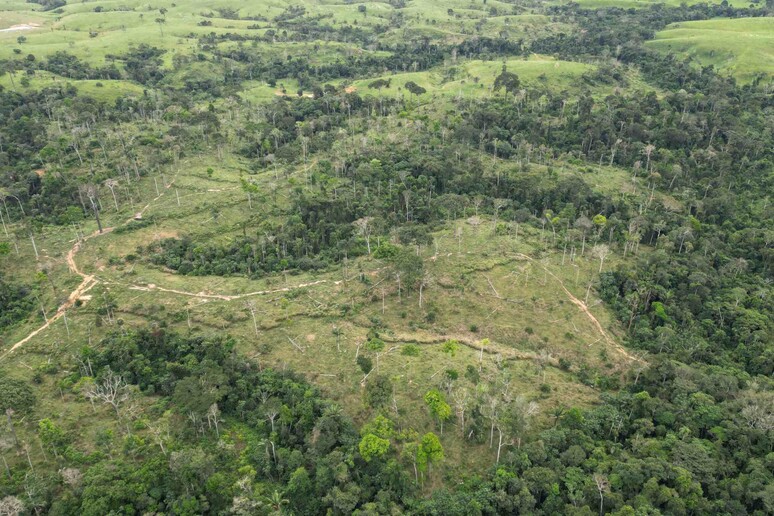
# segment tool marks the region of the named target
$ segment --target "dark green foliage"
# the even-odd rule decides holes
[[[402,288],[410,291],[416,289],[423,276],[424,270],[424,264],[422,258],[410,249],[403,248],[393,257],[389,259],[392,265],[392,272],[394,276],[398,277]]]
[[[189,35],[196,54],[175,53],[168,68],[162,50],[140,43],[98,68],[67,52],[1,61],[0,69],[25,89],[37,70],[72,79],[127,79],[148,87],[144,93],[105,104],[60,85],[40,92],[0,90],[0,184],[5,220],[26,240],[28,231],[49,234],[48,224],[69,225],[92,215],[78,187],[118,177],[129,193],[119,190],[123,206],[136,180],[175,162],[235,145],[248,170],[290,185],[280,196],[250,190],[268,213],[239,222],[242,236],[217,243],[185,237],[158,241],[136,252],[152,263],[184,274],[260,276],[290,270],[315,270],[369,253],[356,221],[371,221],[371,255],[403,293],[417,289],[425,279],[421,253],[440,224],[480,214],[497,217],[494,235],[509,234],[516,222],[545,230],[547,247],[607,245],[628,255],[625,263],[602,274],[597,291],[619,320],[628,345],[650,353],[629,377],[559,358],[560,373],[600,392],[593,409],[551,408],[542,431],[508,436],[499,465],[479,476],[453,470],[432,474],[445,452],[437,436],[425,434],[418,443],[393,443],[386,434],[361,440],[352,422],[313,387],[294,374],[259,368],[237,354],[234,340],[170,334],[161,327],[117,333],[81,355],[84,370],[61,379],[63,389],[92,374],[100,381],[109,366],[148,397],[141,401],[148,423],[169,426],[159,433],[120,420],[116,430],[98,431],[87,455],[53,415],[43,414],[32,423],[44,450],[57,456],[35,470],[74,464],[85,470],[81,486],[64,485],[59,475],[15,469],[0,493],[36,497],[27,512],[62,514],[254,514],[258,513],[331,514],[768,514],[774,512],[772,437],[773,311],[771,178],[774,98],[761,79],[745,86],[691,62],[651,51],[642,43],[668,24],[687,20],[766,15],[766,8],[735,9],[725,4],[669,7],[583,9],[576,4],[531,7],[572,30],[531,35],[529,42],[465,34],[452,44],[419,38],[394,43],[377,35],[406,27],[405,1],[394,0],[390,17],[357,17],[374,25],[334,23],[291,4],[271,22],[257,15],[250,35],[221,30]],[[570,92],[524,84],[503,66],[492,87],[507,94],[474,101],[445,99],[447,113],[415,108],[425,89],[413,82],[403,84],[409,94],[396,99],[373,92],[361,96],[334,85],[365,78],[371,90],[391,87],[386,71],[444,69],[448,80],[458,76],[445,64],[453,52],[466,58],[505,59],[533,52],[596,64]],[[466,413],[462,446],[499,437],[478,396],[493,391],[489,379],[470,364],[463,373],[449,368],[424,399],[441,430],[457,431],[457,386],[477,384]],[[365,376],[364,410],[386,410],[393,396],[390,379],[372,368],[385,343],[373,337],[355,362]],[[317,40],[359,45],[370,50],[331,60],[256,51],[252,46]],[[36,307],[29,288],[0,279],[0,330],[29,317]],[[274,87],[290,78],[299,91],[255,109],[238,95],[245,81],[262,81]],[[29,413],[36,402],[30,384],[0,374],[0,408]],[[632,186],[652,191],[649,201],[630,193],[603,194],[597,174],[607,164],[633,171]],[[386,115],[412,132],[408,142],[388,146],[381,138],[359,139],[364,128],[379,127]],[[405,476],[415,466],[437,485],[454,480],[454,488],[415,494]],[[501,412],[505,432],[527,426],[513,407]],[[213,216],[213,233],[236,231],[217,217],[222,207],[204,206]],[[117,227],[116,236],[153,224],[146,219]],[[649,82],[627,91],[630,67]],[[306,182],[280,175],[304,164]],[[219,7],[220,18],[239,19],[238,8]],[[93,310],[104,315],[115,309],[107,300]],[[406,344],[400,353],[417,357],[420,347]],[[222,182],[224,174],[210,168],[206,180]],[[48,378],[36,369],[33,379],[45,389]],[[433,327],[436,311],[429,309],[423,323]],[[449,341],[442,349],[453,357],[458,345]],[[46,0],[44,9],[59,8],[62,0]],[[0,254],[13,254],[9,237]],[[541,396],[554,388],[540,383]]]
[[[142,43],[135,48],[131,49],[125,54],[116,58],[123,60],[125,69],[133,81],[143,84],[152,85],[157,83],[163,79],[165,73],[162,67],[162,62],[161,57],[165,51]]]
[[[28,317],[35,307],[35,302],[30,288],[26,286],[7,282],[0,273],[0,331],[11,326]]]
[[[28,3],[34,3],[38,4],[42,6],[44,11],[54,10],[67,4],[67,0],[27,0]]]
[[[0,371],[0,414],[3,414],[7,409],[11,409],[16,412],[25,413],[29,411],[35,404],[35,396],[28,382],[7,376],[7,373]]]
[[[772,399],[770,392],[763,395],[741,394],[740,386],[730,377],[724,386],[709,386],[725,375],[718,370],[714,379],[704,372],[690,370],[669,361],[657,361],[638,381],[618,394],[602,396],[603,404],[589,411],[569,410],[561,416],[557,426],[542,432],[536,441],[508,454],[505,463],[487,481],[471,483],[453,493],[438,492],[429,500],[417,502],[413,510],[418,514],[465,513],[467,507],[476,506],[485,513],[499,514],[535,510],[536,505],[542,508],[539,514],[562,513],[570,506],[599,507],[599,499],[593,475],[600,475],[609,482],[610,492],[605,494],[604,512],[624,514],[626,505],[664,513],[707,512],[765,514],[772,509],[771,498],[764,494],[774,475],[763,463],[770,460],[771,433],[754,423],[753,412]],[[708,394],[695,392],[695,386],[706,389]]]
[[[258,495],[263,488],[296,494],[289,503],[296,514],[318,514],[343,501],[329,495],[332,489],[346,489],[353,508],[377,499],[387,507],[400,504],[407,485],[401,472],[381,461],[367,462],[360,457],[359,438],[352,423],[337,406],[321,398],[317,390],[295,375],[268,370],[261,371],[234,351],[232,340],[221,338],[189,338],[155,329],[112,335],[102,343],[103,351],[83,350],[81,357],[97,371],[109,367],[143,389],[154,385],[156,395],[177,414],[176,440],[168,444],[174,450],[166,457],[157,446],[139,445],[142,453],[138,463],[130,456],[102,461],[91,467],[83,480],[83,491],[70,493],[78,500],[67,502],[87,514],[107,514],[113,511],[131,510],[202,513],[227,511],[237,496],[247,496],[240,503],[247,505],[263,503]],[[208,421],[213,405],[220,413],[221,437],[228,425],[239,431],[240,453],[229,446],[216,446],[217,436]],[[46,444],[61,447],[66,441],[53,425],[45,424]],[[238,480],[255,485],[255,496],[235,490]],[[377,376],[371,381],[390,394],[389,379]],[[352,479],[352,483],[341,485],[332,474],[334,469]],[[384,394],[373,394],[372,401],[377,402]]]
[[[359,367],[364,374],[370,373],[373,368],[373,363],[372,359],[368,357],[363,355],[359,355],[356,360],[356,362]]]
[[[504,63],[501,73],[496,77],[492,88],[496,91],[503,89],[509,94],[514,94],[518,92],[520,84],[520,80],[516,74],[507,71],[506,65]]]
[[[412,95],[420,95],[426,93],[426,89],[412,81],[407,81],[404,86]]]
[[[413,356],[411,357],[419,356],[421,352],[420,346],[413,344],[405,344],[401,350],[401,354],[405,356]]]
[[[305,256],[303,247],[298,248],[298,258],[292,254],[283,258],[281,246],[270,245],[259,239],[238,239],[227,246],[207,245],[199,245],[187,238],[181,239],[164,239],[146,248],[145,253],[150,255],[150,261],[157,265],[163,266],[187,275],[246,275],[250,277],[259,277],[267,273],[278,272],[289,269],[314,270],[325,268],[327,264],[324,259]],[[292,239],[295,243],[296,239],[293,234],[280,235],[281,239]]]
[[[366,383],[365,394],[365,401],[368,406],[376,408],[384,406],[392,399],[393,393],[393,389],[391,381],[387,376],[376,374],[368,379]]]

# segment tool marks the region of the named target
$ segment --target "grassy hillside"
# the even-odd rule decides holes
[[[581,0],[577,2],[585,8],[608,8],[613,7],[631,9],[645,9],[653,6],[662,5],[670,7],[678,7],[682,5],[694,5],[702,3],[713,4],[717,5],[723,3],[718,1],[706,2],[699,0],[680,1],[676,0]],[[746,7],[751,4],[743,0],[729,0],[727,4],[736,7]]]
[[[649,46],[663,52],[677,53],[689,56],[704,66],[711,65],[718,69],[731,74],[743,82],[748,82],[759,75],[771,77],[774,69],[774,17],[773,18],[722,19],[677,23],[656,34],[656,39],[648,43]]]

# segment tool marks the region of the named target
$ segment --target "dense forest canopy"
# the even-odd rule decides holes
[[[423,0],[331,4],[308,0],[285,6],[100,4],[56,0],[1,7],[15,25],[0,34],[8,48],[0,52],[0,394],[0,514],[739,514],[774,514],[774,70],[762,56],[753,69],[736,44],[718,33],[688,46],[650,46],[660,33],[700,22],[748,24],[752,36],[773,17],[771,1],[608,6],[609,2],[455,1],[443,6]],[[766,56],[767,39],[748,37],[745,50]]]

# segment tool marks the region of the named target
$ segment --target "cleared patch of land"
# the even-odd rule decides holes
[[[690,56],[703,66],[714,65],[717,69],[728,72],[743,82],[748,82],[761,73],[770,77],[774,74],[774,18],[762,17],[756,18],[722,19],[686,22],[673,24],[656,34],[656,39],[647,43],[652,48],[665,52],[679,53]]]
[[[716,4],[720,4],[721,0],[702,1],[704,0],[578,0],[577,3],[586,8],[603,8],[607,7],[630,8],[638,9],[652,6],[662,4],[672,7],[677,7],[683,4],[692,5],[701,3]],[[728,0],[728,4],[735,7],[745,7],[751,4],[749,1],[741,0]],[[562,0],[556,4],[566,4],[567,0]]]

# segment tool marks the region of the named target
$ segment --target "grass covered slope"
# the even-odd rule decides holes
[[[664,30],[657,33],[655,39],[647,43],[649,47],[665,52],[677,53],[691,57],[703,66],[712,65],[717,69],[732,75],[745,84],[760,75],[771,78],[774,74],[774,18],[762,17],[758,18],[720,19],[677,23],[669,26]]]
[[[669,7],[679,7],[683,5],[693,5],[706,3],[712,5],[720,5],[724,0],[717,1],[717,0],[706,2],[702,0],[601,0],[580,0],[576,3],[587,9],[604,8],[641,9],[649,8],[654,6],[663,5]],[[745,0],[725,0],[727,4],[736,7],[747,7],[751,3]],[[567,2],[556,2],[564,4]]]

